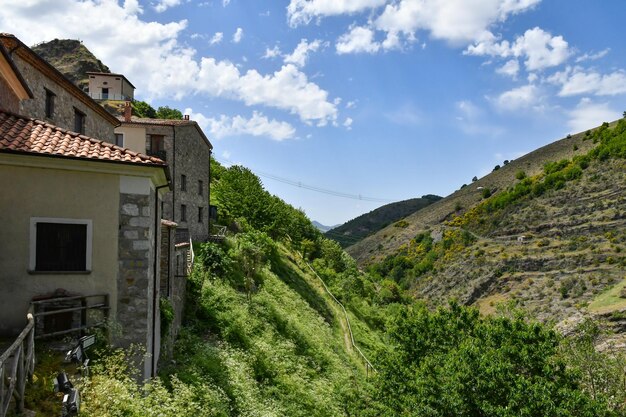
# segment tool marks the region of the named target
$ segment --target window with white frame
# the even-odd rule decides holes
[[[92,265],[92,239],[93,231],[92,220],[86,219],[40,218],[30,218],[30,249],[29,270],[35,272],[90,272]]]

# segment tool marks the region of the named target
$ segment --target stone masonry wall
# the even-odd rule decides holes
[[[191,123],[176,127],[176,155],[173,173],[176,177],[175,189],[177,205],[177,212],[178,216],[175,220],[181,228],[187,228],[193,241],[199,241],[204,242],[208,240],[209,230],[208,226],[209,198],[209,183],[210,149],[192,122]],[[187,219],[184,223],[180,218],[180,204],[185,204],[187,208]],[[186,175],[186,190],[182,190],[181,175]],[[202,218],[199,218],[199,210],[202,206]],[[202,190],[199,189],[199,181],[202,181]]]
[[[188,230],[192,240],[203,242],[208,240],[209,231],[208,222],[209,190],[210,149],[198,131],[194,123],[190,122],[187,124],[174,126],[145,125],[146,131],[146,148],[149,149],[149,135],[163,135],[166,154],[166,161],[170,168],[173,190],[166,194],[163,199],[163,218],[177,223],[179,232]],[[186,207],[186,219],[182,220],[181,207],[184,203]],[[181,175],[186,175],[186,190],[182,189]],[[199,207],[203,208],[202,218],[199,222]],[[202,181],[202,193],[199,189],[199,181]]]
[[[67,130],[74,131],[75,108],[85,114],[85,135],[110,142],[114,140],[114,126],[108,121],[74,96],[65,90],[65,88],[49,78],[20,57],[16,52],[12,57],[17,67],[33,93],[34,99],[23,100],[20,105],[19,113],[26,116],[46,121]],[[45,109],[46,89],[55,94],[54,103],[54,112],[52,118],[46,118]]]
[[[119,249],[119,259],[117,321],[121,327],[121,334],[115,342],[119,346],[126,348],[132,344],[138,344],[146,349],[146,360],[152,352],[152,330],[154,282],[153,278],[154,260],[156,249],[154,243],[155,223],[153,210],[156,196],[155,192],[151,191],[150,195],[120,194]],[[137,357],[139,368],[149,373],[149,364],[140,365],[145,359]]]

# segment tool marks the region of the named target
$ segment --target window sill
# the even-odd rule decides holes
[[[45,271],[29,270],[27,271],[29,275],[87,275],[91,274],[92,270],[78,271]]]

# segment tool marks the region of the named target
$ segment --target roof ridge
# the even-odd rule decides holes
[[[106,141],[68,130],[52,124],[48,122],[0,109],[0,129],[3,133],[3,137],[0,141],[0,152],[15,152],[92,160],[106,160],[112,162],[117,162],[166,167],[167,163],[161,159],[133,151]],[[74,146],[69,146],[68,143],[73,141],[75,146],[88,146],[78,155],[72,154],[71,150]],[[62,139],[60,140],[51,140],[53,136]]]

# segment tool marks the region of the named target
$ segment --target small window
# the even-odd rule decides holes
[[[82,112],[75,108],[74,111],[74,128],[75,132],[82,134],[86,133],[85,132],[85,123],[86,115]]]
[[[181,191],[185,191],[187,190],[187,186],[186,175],[182,174],[180,178],[181,181],[180,186]]]
[[[203,181],[202,180],[198,180],[198,194],[201,196],[203,196],[203,189],[204,189],[203,185]]]
[[[121,133],[115,133],[115,145],[122,147],[124,147],[124,135]]]
[[[198,223],[203,223],[203,207],[198,207]]]
[[[45,89],[46,96],[45,99],[45,117],[51,119],[53,118],[54,114],[54,104],[56,95],[54,93],[47,89]]]
[[[108,85],[108,82],[104,81],[103,84],[104,85]]]
[[[31,218],[31,244],[29,270],[37,272],[85,272],[91,270],[92,220],[57,219],[53,218]]]
[[[120,78],[116,77],[115,80],[120,80]]]
[[[165,150],[164,147],[164,136],[162,135],[149,135],[148,146],[149,144],[149,151],[154,152],[160,152]]]
[[[181,210],[180,217],[180,221],[184,222],[187,220],[187,216],[186,209],[187,208],[185,204],[181,204]]]

